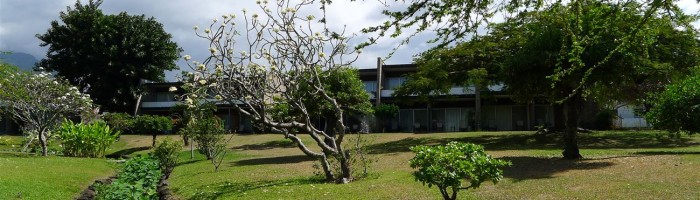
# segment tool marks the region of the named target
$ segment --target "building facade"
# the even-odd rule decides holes
[[[548,104],[519,104],[512,101],[511,96],[505,93],[502,85],[491,85],[488,92],[482,92],[481,99],[481,121],[477,123],[476,110],[476,96],[474,87],[453,86],[448,93],[431,97],[429,102],[420,102],[416,96],[398,97],[393,95],[396,88],[402,85],[406,80],[406,75],[416,72],[417,68],[414,64],[387,65],[379,61],[377,68],[359,69],[361,79],[365,85],[365,89],[370,95],[373,104],[395,104],[400,108],[397,116],[393,118],[384,120],[387,124],[378,124],[374,131],[382,129],[393,132],[452,132],[477,130],[478,123],[482,130],[504,131],[509,130],[533,130],[538,126],[550,127],[555,125],[555,108]]]

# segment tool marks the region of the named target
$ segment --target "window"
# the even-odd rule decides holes
[[[400,86],[405,82],[406,78],[404,77],[390,77],[389,79],[388,77],[387,89],[390,90],[394,90],[395,88]]]
[[[364,89],[368,92],[376,92],[377,90],[377,81],[363,81],[364,85]]]

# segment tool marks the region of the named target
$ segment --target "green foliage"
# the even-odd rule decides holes
[[[217,117],[208,117],[206,118],[197,120],[197,121],[189,125],[185,129],[192,138],[195,143],[196,141],[197,147],[199,152],[206,156],[207,160],[212,160],[222,153],[226,149],[225,146],[224,136],[225,130],[224,130],[222,121]]]
[[[700,73],[696,73],[685,79],[673,84],[667,86],[665,91],[656,95],[652,102],[652,108],[646,116],[650,123],[656,128],[666,130],[673,133],[679,133],[684,132],[689,134],[700,133]]]
[[[177,69],[175,63],[181,51],[172,39],[171,35],[165,32],[162,25],[153,18],[148,18],[143,15],[130,15],[124,12],[114,15],[106,15],[98,8],[102,1],[91,1],[87,4],[83,4],[77,1],[74,7],[60,13],[60,21],[52,21],[51,26],[46,33],[36,35],[42,42],[41,46],[48,46],[47,57],[40,62],[39,66],[56,73],[89,94],[95,102],[104,110],[115,112],[126,112],[132,110],[135,104],[136,96],[141,93],[139,86],[142,80],[162,81],[165,75],[163,71]]]
[[[83,157],[94,157],[99,158],[104,156],[106,149],[116,141],[120,133],[110,128],[105,122],[99,121],[88,124],[81,124],[83,123],[76,124],[71,121],[67,120],[62,123],[60,128],[57,130],[58,134],[61,139],[63,147],[63,154],[68,156]]]
[[[53,137],[52,131],[57,128],[64,118],[69,118],[87,116],[93,112],[92,107],[92,102],[87,95],[83,94],[64,80],[60,78],[55,78],[43,71],[33,74],[19,71],[15,68],[0,63],[0,104],[4,113],[8,114],[14,119],[20,122],[24,133],[31,139],[30,142],[36,138],[39,142],[41,146],[43,155],[47,154],[47,144]],[[89,117],[83,117],[84,120]]]
[[[455,199],[457,191],[461,188],[462,184],[461,179],[466,179],[471,183],[467,188],[478,188],[481,183],[489,179],[496,183],[502,178],[503,174],[501,168],[510,165],[509,162],[491,158],[491,155],[486,154],[482,146],[469,143],[451,142],[444,146],[415,146],[410,148],[416,155],[410,161],[410,167],[419,169],[414,174],[416,180],[428,185],[430,188],[434,185],[439,188],[444,199]],[[451,188],[452,194],[448,194],[448,188]]]
[[[165,116],[149,115],[141,115],[133,118],[133,132],[139,134],[153,134],[162,133],[166,131],[171,130],[173,126],[171,118]]]
[[[392,118],[396,116],[399,112],[399,108],[397,105],[393,104],[381,104],[374,107],[374,115],[379,118]]]
[[[96,194],[96,199],[114,200],[129,199],[147,199],[154,200],[158,199],[157,187],[161,178],[162,174],[158,160],[147,156],[139,156],[129,160],[123,164],[122,168],[117,177],[110,185],[102,185],[95,188]]]
[[[159,161],[161,169],[167,178],[177,164],[178,160],[178,154],[182,149],[182,145],[179,141],[175,141],[170,138],[166,138],[158,144],[153,153],[153,157]]]
[[[117,131],[119,131],[122,133],[130,133],[133,127],[133,117],[130,115],[126,113],[107,113],[103,115],[102,114],[102,119],[112,128]]]

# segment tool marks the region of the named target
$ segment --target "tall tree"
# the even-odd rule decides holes
[[[162,81],[165,75],[163,71],[177,69],[175,62],[178,58],[181,51],[175,43],[171,41],[172,36],[164,31],[163,26],[153,18],[147,18],[143,15],[135,16],[123,12],[117,15],[106,15],[98,8],[102,1],[91,1],[85,6],[77,1],[74,7],[60,13],[60,18],[63,23],[56,21],[51,21],[51,28],[44,34],[36,36],[43,42],[40,46],[48,46],[47,58],[42,60],[38,65],[45,69],[67,79],[70,83],[79,87],[81,91],[91,95],[94,102],[106,110],[114,112],[128,112],[133,111],[137,97],[143,92],[140,87],[142,80]]]
[[[345,118],[353,113],[360,113],[370,109],[369,98],[357,76],[357,72],[348,68],[357,58],[358,51],[348,46],[349,38],[344,35],[343,31],[335,32],[318,25],[314,15],[301,16],[298,10],[306,8],[311,2],[278,1],[273,3],[262,2],[258,13],[247,13],[244,9],[245,24],[236,26],[233,22],[234,15],[224,15],[220,22],[216,20],[202,32],[195,27],[198,36],[205,39],[210,45],[211,56],[203,63],[194,63],[193,72],[185,75],[183,88],[189,92],[184,96],[186,104],[193,105],[206,95],[227,103],[244,115],[248,116],[256,122],[294,142],[303,153],[320,161],[327,180],[346,183],[352,180],[350,153],[342,144],[347,131]],[[316,116],[322,116],[327,119],[328,129],[321,129],[313,124]],[[297,132],[307,133],[316,148],[310,148]],[[237,34],[242,34],[248,40],[238,41],[234,40]],[[330,165],[333,159],[339,166]]]
[[[527,102],[538,99],[542,99],[561,104],[564,108],[565,124],[564,138],[565,147],[564,158],[580,158],[576,137],[580,108],[584,100],[606,103],[613,101],[635,101],[643,98],[646,93],[657,90],[672,78],[687,71],[691,67],[700,64],[698,57],[700,54],[696,31],[666,17],[660,17],[658,13],[644,15],[645,5],[634,3],[619,5],[590,1],[578,1],[578,5],[554,5],[544,11],[523,13],[515,17],[506,19],[506,22],[492,25],[490,33],[446,50],[450,52],[490,52],[491,59],[483,66],[496,73],[498,80],[505,82],[506,88],[516,101]],[[442,67],[453,72],[463,72],[474,68],[482,60],[463,53],[459,58],[432,59],[437,62],[449,63],[458,60],[463,67],[454,68]],[[676,16],[688,20],[690,16]],[[571,30],[579,33],[570,34]]]

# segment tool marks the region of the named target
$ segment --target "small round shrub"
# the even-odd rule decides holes
[[[170,138],[166,138],[158,144],[155,149],[153,153],[153,157],[157,159],[160,163],[160,167],[167,178],[177,164],[178,160],[178,155],[182,148],[182,143],[178,141],[173,140]]]

